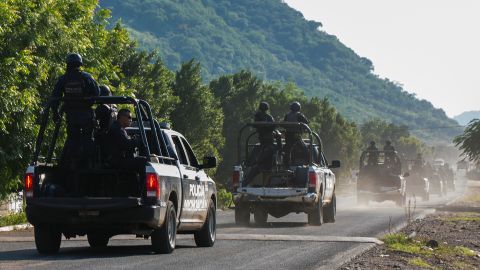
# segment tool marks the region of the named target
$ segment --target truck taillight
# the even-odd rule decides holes
[[[309,174],[309,187],[312,188],[316,188],[317,184],[318,177],[316,172],[314,171],[310,171]]]
[[[157,174],[155,173],[147,173],[146,176],[146,196],[148,197],[152,197],[159,198],[160,196],[160,191],[159,178]]]
[[[33,181],[34,177],[33,173],[26,173],[24,178],[25,196],[28,197],[33,197]]]
[[[235,188],[239,187],[240,179],[240,171],[236,170],[234,172],[233,170],[232,181],[232,186]]]

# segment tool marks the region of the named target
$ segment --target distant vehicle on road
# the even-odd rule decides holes
[[[423,201],[429,201],[430,190],[430,186],[429,179],[425,177],[423,177],[423,175],[418,172],[410,172],[408,177],[405,178],[406,182],[406,190],[407,196],[413,196],[422,198]]]
[[[303,212],[308,214],[308,223],[312,225],[320,225],[325,222],[334,222],[336,214],[335,176],[331,169],[340,167],[340,161],[334,160],[329,166],[324,154],[320,137],[304,123],[282,122],[280,123],[253,123],[245,125],[239,132],[238,141],[238,165],[234,167],[233,176],[233,190],[235,206],[235,224],[248,225],[250,221],[250,214],[253,212],[255,223],[262,225],[266,223],[269,214],[278,218],[293,212],[298,213]],[[278,135],[273,145],[267,146],[272,150],[267,150],[258,143],[253,142],[257,132],[253,131],[245,135],[244,133],[252,128],[256,129],[269,128],[283,134],[289,129],[295,129],[306,138],[302,138],[299,144],[292,147],[292,153],[283,153],[284,145],[282,135]],[[284,155],[290,155],[289,164],[284,164]],[[268,151],[268,155],[262,155],[262,151]],[[261,163],[266,164],[260,168]]]
[[[60,142],[61,121],[54,124],[48,122],[50,105],[44,110],[32,164],[27,169],[24,183],[27,219],[34,227],[35,242],[38,252],[44,254],[52,254],[59,251],[62,234],[68,239],[73,237],[87,235],[89,245],[94,248],[107,246],[110,237],[121,234],[131,234],[146,238],[150,237],[153,251],[157,253],[171,253],[175,247],[177,233],[193,233],[197,246],[208,247],[213,246],[216,238],[216,204],[217,196],[215,182],[205,173],[204,169],[216,167],[216,158],[205,156],[203,164],[199,164],[189,144],[183,135],[160,125],[153,117],[148,102],[127,97],[95,97],[87,100],[97,104],[116,104],[133,108],[136,116],[131,127],[125,129],[130,136],[136,136],[140,143],[136,150],[136,157],[146,160],[138,172],[110,166],[103,160],[95,159],[103,156],[100,147],[96,150],[95,156],[90,158],[95,161],[84,168],[73,170],[58,163],[53,154],[57,151],[56,147]],[[51,137],[48,141],[45,133],[50,133]]]
[[[406,182],[404,177],[402,174],[402,167],[401,162],[396,152],[380,151],[369,151],[367,150],[362,152],[360,159],[360,169],[357,184],[357,202],[362,205],[366,205],[371,201],[375,201],[380,202],[389,200],[394,202],[399,206],[404,206],[406,203]],[[408,172],[405,177],[409,176]]]
[[[435,172],[429,177],[430,183],[430,194],[435,194],[441,196],[443,196],[447,194],[447,188],[445,180],[436,172]]]

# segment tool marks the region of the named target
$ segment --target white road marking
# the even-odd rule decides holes
[[[372,237],[357,237],[335,236],[323,236],[301,235],[282,235],[260,234],[217,234],[217,240],[244,241],[291,241],[314,242],[339,242],[362,243],[366,243],[383,244],[383,242],[376,238]],[[0,242],[34,242],[34,237],[30,236],[4,236],[0,238]],[[122,235],[118,236],[114,236],[111,240],[145,240],[143,239],[128,235]],[[62,239],[66,241],[87,241],[86,237],[79,237],[77,238],[72,238],[68,240]],[[186,235],[177,235],[177,240],[192,239],[192,236]]]

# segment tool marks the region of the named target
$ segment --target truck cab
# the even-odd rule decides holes
[[[136,137],[141,142],[136,149],[135,157],[146,161],[139,171],[112,166],[107,160],[101,160],[106,154],[98,152],[105,148],[97,145],[88,165],[80,166],[72,166],[62,163],[61,152],[65,135],[62,121],[55,123],[48,120],[52,101],[46,106],[42,116],[39,134],[37,138],[33,160],[26,172],[24,186],[27,219],[34,227],[35,241],[38,253],[53,254],[59,251],[62,235],[67,239],[86,235],[91,248],[105,247],[112,236],[123,234],[132,234],[138,237],[151,238],[152,250],[157,253],[170,253],[174,250],[177,233],[193,233],[197,246],[213,246],[216,236],[216,184],[206,173],[204,169],[216,167],[215,157],[205,157],[200,164],[186,138],[180,133],[170,129],[153,118],[149,104],[145,101],[126,97],[96,97],[82,99],[95,105],[110,104],[132,108],[134,115],[132,125],[126,129],[129,136]],[[59,98],[58,102],[63,102],[66,98]]]

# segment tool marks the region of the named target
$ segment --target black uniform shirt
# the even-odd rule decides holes
[[[90,74],[82,71],[76,70],[68,71],[63,75],[59,78],[52,93],[52,97],[83,97],[100,96],[100,90],[96,82]],[[66,112],[72,111],[76,111],[89,110],[93,103],[89,102],[65,102],[64,108]],[[56,110],[58,109],[58,102],[53,103],[53,109]]]
[[[110,152],[112,156],[113,161],[116,162],[127,159],[134,159],[135,148],[138,144],[136,140],[131,138],[127,133],[125,129],[120,124],[117,120],[112,125],[108,133],[108,140],[110,144]]]
[[[259,136],[259,140],[261,144],[269,144],[273,143],[273,132],[274,128],[267,127],[263,127],[261,128],[257,128],[257,131]],[[265,112],[259,111],[255,114],[254,118],[254,122],[274,122],[274,118],[269,114]]]

